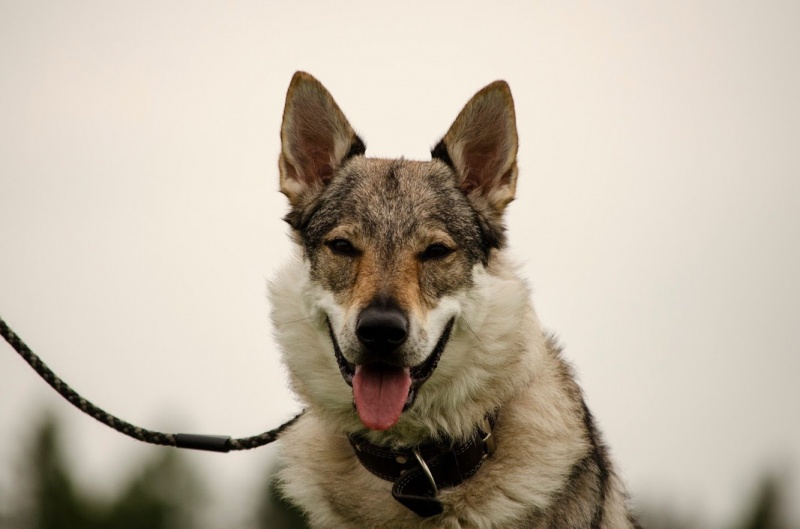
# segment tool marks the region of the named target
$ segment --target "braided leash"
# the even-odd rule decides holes
[[[151,444],[218,452],[226,452],[252,449],[274,442],[286,428],[290,426],[301,416],[302,412],[277,428],[254,436],[242,438],[233,438],[226,436],[220,436],[189,434],[169,434],[145,429],[126,422],[98,407],[81,396],[55,374],[22,340],[0,317],[0,334],[23,359],[56,391],[78,409],[102,423],[136,440]]]

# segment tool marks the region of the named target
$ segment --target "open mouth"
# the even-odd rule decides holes
[[[368,428],[376,430],[386,430],[396,424],[402,412],[411,407],[422,384],[429,379],[437,366],[449,338],[455,319],[449,320],[436,344],[427,359],[417,366],[409,367],[400,367],[380,362],[363,365],[356,365],[349,362],[344,358],[329,321],[327,323],[337,362],[342,376],[347,384],[353,387],[355,405],[361,419]]]

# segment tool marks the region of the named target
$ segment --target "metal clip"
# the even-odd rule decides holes
[[[484,458],[489,456],[493,454],[496,450],[496,441],[493,435],[491,424],[488,417],[484,417],[481,427],[483,431],[486,435],[482,440],[484,444],[484,449],[485,453]]]
[[[438,488],[431,472],[428,466],[422,457],[417,447],[412,448],[412,452],[420,465],[422,470],[429,482],[432,488],[433,492],[433,497],[436,497],[438,494]]]

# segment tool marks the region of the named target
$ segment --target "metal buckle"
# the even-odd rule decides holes
[[[493,454],[496,450],[496,441],[493,435],[493,431],[488,417],[484,417],[483,422],[482,420],[481,428],[486,435],[482,440],[484,444],[484,459],[488,457]]]
[[[433,490],[433,497],[436,497],[438,494],[438,488],[430,470],[428,466],[422,457],[417,447],[412,448],[412,452],[420,465],[422,470],[429,482]]]

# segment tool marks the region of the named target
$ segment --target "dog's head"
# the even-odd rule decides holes
[[[353,400],[361,423],[371,430],[390,430],[415,403],[427,379],[432,386],[438,376],[437,364],[469,322],[461,320],[466,307],[480,303],[482,285],[476,284],[504,243],[503,211],[515,193],[517,138],[513,100],[507,84],[500,80],[485,87],[468,102],[442,140],[433,148],[431,162],[366,158],[366,147],[326,89],[311,75],[298,71],[288,89],[281,132],[280,187],[292,206],[285,220],[289,223],[303,260],[277,280],[296,284],[272,284],[276,310],[290,311],[278,298],[296,298],[295,314],[308,328],[283,336],[285,358],[295,384],[310,401],[352,412]],[[291,316],[282,313],[274,318],[279,326]],[[464,359],[445,359],[455,365]],[[310,331],[316,338],[300,335]],[[451,389],[465,393],[466,387]]]

